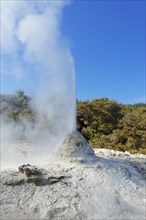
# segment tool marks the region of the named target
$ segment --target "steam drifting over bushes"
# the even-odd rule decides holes
[[[77,101],[77,130],[82,133],[91,146],[99,148],[106,148],[118,150],[123,151],[129,151],[133,153],[142,153],[146,154],[146,126],[145,128],[146,120],[146,105],[142,104],[126,105],[120,104],[115,101],[105,98],[103,99],[98,99],[91,101]],[[15,95],[1,95],[1,113],[4,117],[7,122],[10,121],[14,123],[19,122],[20,126],[23,126],[25,131],[25,120],[29,120],[32,126],[35,126],[36,121],[36,117],[35,112],[31,107],[31,98],[26,96],[22,91],[18,91]],[[47,121],[45,116],[41,122],[44,133],[47,129],[47,132],[52,132],[53,126],[52,122]],[[23,132],[24,137],[26,132]],[[19,136],[22,138],[22,135]]]

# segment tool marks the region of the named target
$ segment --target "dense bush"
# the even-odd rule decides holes
[[[3,115],[3,119],[7,121],[19,121],[20,118],[25,118],[25,117],[30,119],[31,121],[33,118],[32,110],[31,108],[30,101],[31,99],[29,97],[25,95],[23,91],[18,91],[13,95],[0,95],[0,114]]]
[[[144,104],[126,105],[120,104],[115,101],[105,98],[103,99],[97,99],[90,101],[84,101],[86,102],[78,101],[77,104],[77,128],[83,135],[87,140],[91,146],[98,148],[106,148],[123,151],[129,151],[132,153],[142,153],[146,154],[146,105]]]
[[[146,104],[142,104],[126,105],[120,104],[116,101],[107,99],[106,97],[101,99],[97,99],[90,101],[77,101],[77,130],[82,133],[82,134],[92,147],[101,148],[106,148],[123,151],[129,151],[132,153],[142,153],[146,154]],[[0,113],[4,115],[5,120],[9,120],[18,121],[23,118],[26,118],[30,120],[35,124],[35,114],[32,110],[30,103],[31,99],[25,95],[23,91],[19,91],[12,95],[0,95]]]

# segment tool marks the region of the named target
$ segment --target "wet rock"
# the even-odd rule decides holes
[[[56,176],[52,176],[47,178],[47,183],[50,185],[57,183],[60,181],[61,181],[66,178],[64,177],[66,176],[60,176],[56,177],[58,176],[54,177]]]
[[[32,176],[33,175],[41,175],[41,171],[35,166],[33,166],[29,164],[25,165],[22,165],[18,167],[19,172],[24,174],[28,177]]]
[[[28,177],[19,172],[10,171],[1,173],[1,177],[3,180],[0,191],[1,191],[1,208],[0,213],[3,219],[48,219],[59,220],[64,219],[68,220],[77,219],[83,220],[84,219],[106,219],[104,220],[115,219],[119,220],[122,219],[143,219],[145,209],[144,182],[140,180],[138,174],[134,174],[129,167],[125,168],[123,163],[120,164],[106,160],[99,159],[94,165],[87,163],[82,163],[74,162],[74,163],[59,161],[48,165],[46,170],[38,168],[38,170],[41,170],[41,175],[32,175]],[[20,184],[5,184],[9,180],[13,181],[18,179],[24,182]],[[102,164],[103,169],[99,169],[99,164]],[[64,166],[68,167],[66,170]]]

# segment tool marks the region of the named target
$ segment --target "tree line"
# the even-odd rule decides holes
[[[120,104],[116,101],[107,99],[106,97],[101,99],[97,99],[90,101],[83,101],[85,102],[79,101],[77,103],[77,128],[83,135],[87,140],[91,146],[101,148],[105,148],[123,151],[128,151],[132,153],[142,153],[146,154],[146,104],[140,104],[128,105]]]
[[[110,100],[106,98],[83,101],[77,100],[77,129],[85,138],[92,147],[99,148],[105,148],[123,151],[128,151],[132,153],[141,153],[146,154],[146,104],[142,103],[130,105],[121,104],[114,100]],[[18,91],[13,95],[0,95],[0,113],[6,121],[18,121],[22,118],[26,118],[35,124],[35,113],[31,107],[31,98],[25,95],[23,91]]]

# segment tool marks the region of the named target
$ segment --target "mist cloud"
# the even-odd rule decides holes
[[[2,74],[9,73],[17,79],[21,79],[25,80],[28,74],[32,81],[32,94],[35,94],[31,104],[32,109],[34,110],[37,118],[36,123],[34,126],[22,119],[22,123],[25,128],[21,130],[21,125],[3,125],[5,131],[7,130],[3,143],[2,142],[3,148],[10,145],[7,143],[14,142],[14,134],[10,131],[14,130],[16,134],[18,130],[29,140],[39,143],[43,152],[58,145],[66,133],[75,129],[75,77],[74,62],[68,45],[61,31],[62,13],[64,7],[70,3],[70,1],[24,1],[3,1],[1,4],[1,47],[3,63],[2,70]],[[44,130],[42,123],[45,118],[49,129]],[[31,71],[26,71],[30,68],[25,68],[31,65]],[[14,154],[17,152],[14,149]]]

